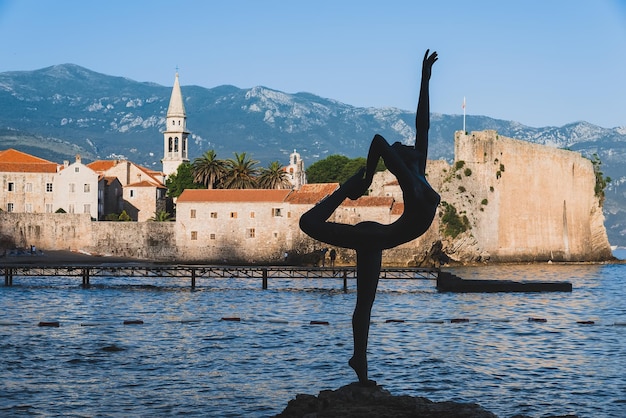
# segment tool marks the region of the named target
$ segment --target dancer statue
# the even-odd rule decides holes
[[[381,268],[382,250],[391,248],[415,239],[425,233],[431,224],[440,201],[440,197],[428,183],[425,174],[427,158],[429,122],[429,83],[432,67],[437,58],[437,53],[427,50],[423,60],[421,84],[416,119],[416,140],[414,146],[406,146],[397,141],[391,146],[381,135],[375,135],[369,148],[366,167],[350,178],[333,193],[304,214],[300,220],[300,228],[311,237],[327,244],[356,250],[357,260],[357,299],[352,319],[354,351],[349,363],[356,373],[360,383],[369,386],[377,383],[368,379],[367,350],[371,311],[375,297]],[[372,181],[378,158],[382,158],[387,168],[397,179],[403,193],[404,213],[394,222],[387,225],[371,221],[361,222],[355,225],[327,222],[334,211],[347,197],[355,201],[366,192]]]

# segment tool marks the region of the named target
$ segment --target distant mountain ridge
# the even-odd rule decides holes
[[[77,152],[86,160],[122,157],[159,170],[163,149],[162,130],[172,88],[148,82],[137,82],[127,78],[104,75],[73,64],[63,64],[32,71],[17,71],[0,73],[0,148],[14,148],[57,162],[72,159]],[[210,88],[183,85],[181,89],[184,97],[190,135],[189,153],[191,160],[209,149],[215,149],[219,158],[231,158],[234,152],[247,152],[264,165],[275,159],[286,165],[289,153],[296,149],[308,165],[331,154],[343,154],[349,157],[366,156],[371,137],[378,132],[389,141],[411,142],[415,135],[414,124],[415,112],[393,108],[360,108],[307,93],[288,94],[260,86],[244,89],[226,85]],[[604,128],[581,121],[558,127],[529,127],[513,121],[498,120],[484,116],[467,115],[468,131],[495,130],[505,136],[560,148],[568,148],[589,156],[597,152],[602,161],[604,173],[614,179],[607,191],[605,210],[607,230],[611,244],[626,246],[626,192],[623,185],[626,180],[626,127]],[[448,115],[432,113],[431,119],[429,158],[452,160],[454,151],[454,132],[463,126],[462,115]]]

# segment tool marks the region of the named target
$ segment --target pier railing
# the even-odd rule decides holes
[[[242,266],[210,265],[134,265],[50,265],[46,266],[26,265],[10,265],[0,266],[4,273],[5,281],[5,286],[12,286],[15,277],[74,277],[81,278],[83,287],[89,287],[91,278],[99,277],[104,278],[121,277],[164,278],[189,278],[192,288],[196,288],[196,280],[202,278],[240,278],[261,279],[262,289],[267,289],[269,279],[343,279],[343,290],[347,292],[347,280],[356,278],[356,267],[307,267],[278,265],[274,266]],[[398,279],[413,280],[418,279],[437,280],[439,269],[405,267],[390,267],[381,269],[380,278],[384,280],[389,279]]]

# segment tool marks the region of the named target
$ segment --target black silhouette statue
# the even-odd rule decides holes
[[[441,198],[427,182],[425,175],[427,158],[429,122],[429,83],[432,67],[437,58],[437,53],[427,50],[423,60],[421,84],[416,119],[416,141],[414,146],[406,146],[397,141],[391,146],[381,135],[375,135],[371,143],[367,158],[366,168],[359,171],[336,190],[303,215],[300,220],[300,228],[311,237],[327,244],[356,250],[357,260],[357,298],[352,320],[354,345],[354,351],[349,363],[356,373],[361,384],[369,386],[377,383],[368,379],[367,348],[371,312],[379,279],[382,257],[382,250],[391,248],[415,239],[425,233],[431,224]],[[338,206],[347,198],[356,200],[366,192],[372,180],[379,157],[382,158],[386,166],[396,177],[403,193],[404,212],[395,222],[386,225],[371,221],[365,221],[354,225],[326,222]]]

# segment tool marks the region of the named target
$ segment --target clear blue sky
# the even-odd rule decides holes
[[[182,85],[213,87],[225,84],[248,88],[260,85],[290,93],[304,91],[356,106],[393,107],[414,111],[417,102],[421,59],[427,47],[440,54],[431,82],[431,112],[462,114],[463,96],[467,97],[467,113],[511,120],[537,127],[563,124],[583,120],[605,127],[626,126],[626,0],[435,0],[428,2],[413,0],[211,1],[173,0],[0,0],[0,72],[38,69],[57,64],[72,63],[106,74],[172,86],[177,65]]]

